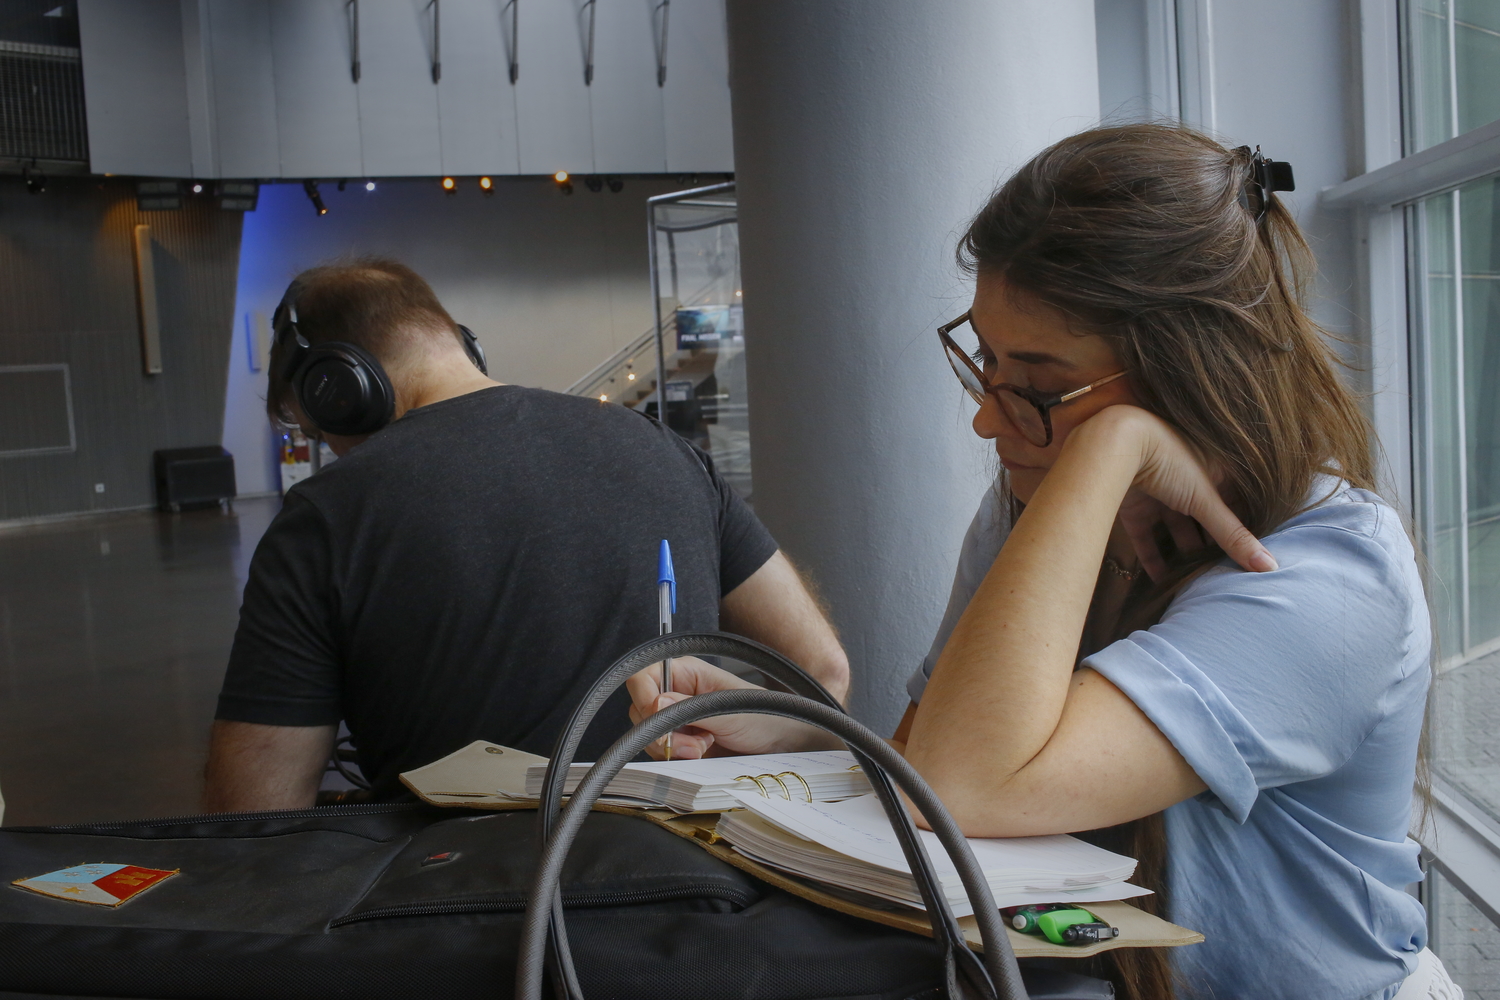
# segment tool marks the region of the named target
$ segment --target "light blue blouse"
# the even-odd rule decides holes
[[[1415,762],[1430,675],[1428,611],[1411,544],[1395,511],[1373,494],[1324,478],[1312,497],[1335,493],[1263,538],[1281,568],[1265,575],[1243,571],[1226,559],[1184,588],[1156,625],[1112,644],[1082,661],[1117,685],[1164,733],[1210,789],[1167,810],[1169,912],[1173,921],[1204,932],[1206,943],[1173,950],[1188,996],[1338,1000],[1390,997],[1413,968],[1426,940],[1424,909],[1404,888],[1421,879],[1417,844],[1408,838]],[[1009,533],[1008,517],[996,491],[989,491],[965,539],[950,602],[932,650],[907,687],[919,701],[938,655]]]

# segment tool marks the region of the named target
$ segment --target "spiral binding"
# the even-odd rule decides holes
[[[769,780],[775,782],[781,789],[787,801],[792,801],[791,793],[783,778],[792,778],[802,783],[808,804],[814,801],[809,782],[800,773],[793,771],[785,771],[776,774],[768,773],[757,775],[746,774],[736,777],[734,781],[752,781],[766,799],[770,796],[763,781]]]

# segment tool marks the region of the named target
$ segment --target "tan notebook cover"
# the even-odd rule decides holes
[[[526,771],[532,764],[547,764],[548,758],[482,741],[475,741],[460,750],[425,766],[399,774],[400,781],[430,805],[449,807],[456,806],[484,809],[535,809],[535,800],[525,800]],[[516,796],[520,801],[508,798],[505,793]]]
[[[436,806],[491,810],[535,809],[535,802],[506,797],[502,792],[524,797],[526,768],[547,758],[477,740],[466,747],[431,764],[400,774],[401,781],[424,801]],[[720,859],[790,893],[835,911],[931,937],[931,927],[923,912],[905,907],[877,908],[833,895],[814,883],[774,870],[736,852],[714,832],[719,813],[679,816],[666,810],[648,810],[600,803],[597,811],[640,816],[696,843]],[[1087,909],[1121,930],[1117,939],[1087,946],[1062,946],[1006,928],[1017,957],[1081,958],[1121,947],[1173,947],[1201,942],[1203,935],[1155,917],[1124,901],[1085,904]],[[958,919],[972,948],[982,951],[974,917]]]

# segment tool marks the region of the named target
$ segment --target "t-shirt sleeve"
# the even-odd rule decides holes
[[[1155,723],[1238,823],[1245,822],[1260,791],[1329,775],[1345,764],[1385,712],[1384,699],[1422,657],[1414,655],[1426,609],[1413,607],[1414,565],[1403,534],[1395,545],[1372,532],[1325,524],[1311,524],[1276,532],[1263,540],[1280,564],[1275,572],[1254,573],[1221,563],[1187,586],[1156,625],[1116,642],[1082,661],[1114,683]],[[1370,518],[1394,518],[1387,508],[1376,508]]]
[[[693,447],[716,489],[719,512],[719,529],[721,597],[730,593],[765,564],[778,549],[777,543],[745,502],[719,474],[711,456]]]
[[[1009,532],[1010,514],[1003,490],[998,482],[987,490],[964,538],[947,606],[939,628],[927,655],[907,683],[908,694],[913,703],[919,703],[936,662],[963,613],[997,557]]]
[[[335,597],[331,583],[330,539],[327,524],[316,507],[293,491],[254,551],[240,612],[240,619],[216,713],[217,719],[283,726],[315,726],[335,723],[341,720],[339,659],[334,635]]]

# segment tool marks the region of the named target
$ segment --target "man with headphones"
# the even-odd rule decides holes
[[[676,627],[735,631],[783,651],[841,696],[848,687],[848,663],[829,624],[771,537],[703,455],[658,423],[619,405],[495,382],[474,334],[453,321],[422,277],[394,260],[370,258],[305,271],[294,280],[276,313],[267,412],[327,440],[341,460],[292,488],[254,554],[214,726],[203,805],[210,811],[249,811],[311,806],[341,720],[346,721],[377,799],[404,795],[397,775],[482,739],[544,754],[594,678],[619,655],[657,633],[656,558],[661,538],[672,542],[679,597]],[[580,747],[580,760],[596,756],[629,726],[627,694],[621,690]]]

